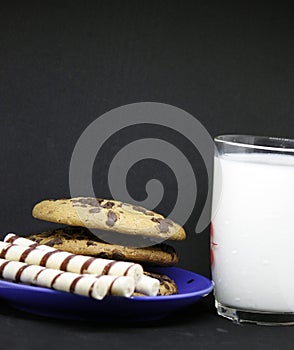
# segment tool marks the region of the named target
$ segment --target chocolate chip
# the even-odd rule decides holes
[[[162,275],[155,273],[148,272],[148,273],[150,276],[150,277],[158,279],[162,284],[164,280],[163,278],[163,275]]]
[[[89,204],[89,199],[85,198],[83,198],[79,200],[78,203],[79,203],[87,205]]]
[[[155,217],[151,218],[151,221],[158,223],[160,223],[160,219],[159,219]]]
[[[56,237],[57,238],[54,238],[50,240],[45,243],[47,246],[51,246],[52,248],[52,246],[62,244],[62,240],[60,238]]]
[[[85,208],[89,206],[85,204],[74,203],[73,206],[74,207],[81,207]]]
[[[139,206],[133,206],[132,208],[136,211],[144,213],[146,215],[150,216],[154,216],[154,212],[153,214],[152,212],[147,210],[143,207]]]
[[[170,220],[168,219],[163,219],[165,220],[160,220],[160,224],[159,226],[160,232],[165,233],[169,232],[169,226],[172,226],[172,224]]]
[[[98,199],[90,197],[86,197],[88,198],[72,199],[71,201],[76,204],[80,204],[92,206],[97,207],[101,206],[100,205],[103,201],[102,199]]]
[[[89,213],[99,213],[101,211],[100,207],[94,207],[96,208],[91,208],[89,211]]]
[[[107,209],[111,209],[115,204],[112,202],[109,201],[102,205],[103,208]]]
[[[86,245],[89,246],[96,246],[97,244],[95,242],[91,241],[87,241]]]
[[[169,226],[172,226],[173,224],[173,222],[169,219],[153,218],[151,218],[152,221],[158,223],[159,223],[159,228],[160,232],[165,233],[169,232]]]
[[[125,258],[124,254],[119,251],[114,251],[112,255],[112,258],[116,260],[121,260]]]
[[[90,198],[89,200],[88,198],[88,202],[84,204],[88,204],[95,207],[99,207],[101,204],[103,200],[99,200],[94,198]]]
[[[168,283],[163,283],[164,287],[168,290],[170,290],[170,287]]]
[[[109,211],[107,215],[108,218],[106,222],[106,226],[107,225],[111,227],[114,226],[115,222],[117,221],[117,217],[115,213],[113,211]]]
[[[107,253],[103,252],[99,253],[95,256],[97,257],[102,258],[109,258],[109,255]]]
[[[133,206],[132,208],[136,211],[141,212],[145,214],[146,214],[147,210],[144,208],[140,206]]]

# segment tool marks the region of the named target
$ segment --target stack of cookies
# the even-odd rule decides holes
[[[61,224],[68,225],[57,229],[31,235],[27,238],[37,243],[75,254],[84,255],[100,258],[138,263],[143,266],[145,275],[158,279],[160,283],[159,295],[175,294],[177,290],[176,284],[167,276],[155,274],[147,271],[149,266],[175,266],[178,262],[178,256],[173,247],[165,243],[156,243],[166,240],[184,240],[186,236],[184,229],[173,221],[165,218],[159,214],[141,207],[113,200],[84,197],[79,198],[46,200],[35,205],[32,213],[35,218]]]

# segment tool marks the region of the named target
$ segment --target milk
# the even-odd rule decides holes
[[[294,156],[274,154],[254,154],[237,154],[223,155],[215,159],[214,191],[212,217],[213,232],[211,242],[214,259],[212,266],[212,275],[215,285],[215,296],[217,301],[224,305],[240,309],[273,312],[294,312]]]

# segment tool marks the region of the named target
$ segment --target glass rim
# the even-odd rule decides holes
[[[278,137],[241,134],[225,134],[223,135],[219,135],[213,138],[216,143],[221,143],[233,146],[247,148],[260,150],[269,151],[285,152],[294,153],[294,139]],[[273,143],[277,143],[277,146],[272,145],[268,145],[256,144],[253,141],[257,139],[261,140],[265,142],[267,141]],[[247,142],[244,140],[247,138]],[[290,146],[291,143],[291,148]]]

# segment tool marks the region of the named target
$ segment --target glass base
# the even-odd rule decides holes
[[[294,313],[276,313],[256,311],[253,310],[251,311],[229,307],[222,304],[217,301],[215,301],[216,310],[219,315],[231,320],[235,323],[239,324],[244,322],[257,324],[259,325],[280,326],[284,325],[285,326],[294,325]]]

